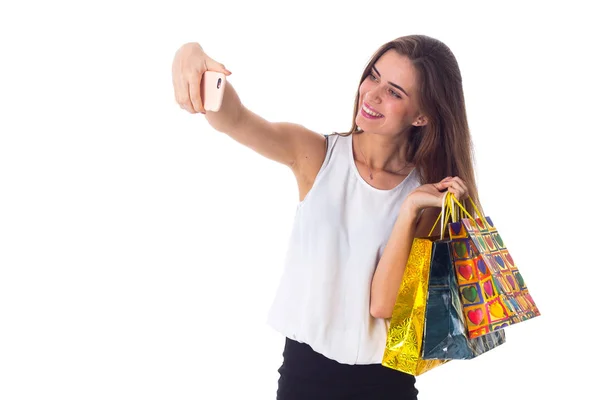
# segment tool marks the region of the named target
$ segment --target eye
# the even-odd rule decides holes
[[[394,91],[390,89],[389,91],[391,94],[393,96],[399,99],[402,99],[402,97]],[[369,79],[373,80],[371,81],[376,81],[378,80],[376,76],[372,73],[374,72],[370,72],[369,75]]]
[[[403,98],[394,91],[390,89],[390,93],[395,97],[400,99]]]

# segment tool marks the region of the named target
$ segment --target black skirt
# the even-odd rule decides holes
[[[283,363],[279,369],[280,377],[278,381],[277,400],[405,400],[416,400],[418,392],[415,386],[415,377],[386,367],[380,364],[358,365],[341,364],[316,352],[308,345],[286,338],[285,346],[283,354]]]

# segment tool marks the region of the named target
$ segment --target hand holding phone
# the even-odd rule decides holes
[[[198,43],[187,43],[177,51],[173,61],[172,70],[172,76],[176,102],[184,109],[193,114],[198,113],[205,114],[207,110],[216,112],[221,108],[225,86],[225,77],[232,73],[222,64],[214,60],[206,54]]]

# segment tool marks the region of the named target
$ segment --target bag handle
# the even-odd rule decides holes
[[[493,229],[489,224],[480,211],[470,196],[468,198],[470,201],[475,211],[477,216],[482,220],[484,224],[489,230]],[[451,192],[450,197],[450,202],[455,203],[460,207],[462,213],[466,214],[471,220],[475,221],[475,220],[467,211]]]
[[[451,200],[448,195],[450,193],[445,191],[442,203],[442,208],[441,212],[438,216],[431,229],[428,236],[431,236],[435,227],[442,217],[443,224],[441,224],[441,228],[440,239],[443,240],[444,233],[444,229],[447,225],[451,214],[453,215],[453,210],[451,210],[452,206],[450,202]],[[447,212],[449,208],[450,210],[452,212]]]
[[[428,236],[431,236],[436,225],[440,220],[441,217],[444,222],[441,227],[440,238],[443,240],[444,228],[448,223],[449,218],[453,222],[457,222],[455,206],[459,207],[460,218],[462,219],[466,216],[473,221],[475,220],[453,193],[446,191],[444,194],[442,210],[430,231]],[[482,214],[470,196],[468,198],[472,205],[477,215],[483,222],[488,229],[492,231],[492,228]]]

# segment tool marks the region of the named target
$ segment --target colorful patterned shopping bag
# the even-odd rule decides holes
[[[468,218],[463,218],[449,225],[450,237],[452,241],[452,256],[469,338],[474,338],[540,315],[539,311],[531,296],[523,278],[501,237],[490,218],[482,216],[473,201],[469,198],[479,218],[473,218],[451,193],[450,198]]]
[[[469,338],[466,329],[466,324],[462,310],[462,306],[451,253],[451,240],[441,240],[433,243],[432,258],[426,307],[422,359],[471,359],[505,343],[505,333],[502,329],[474,338]]]

